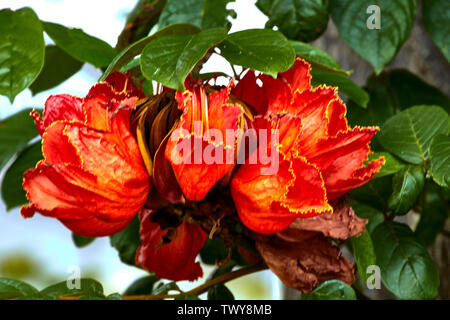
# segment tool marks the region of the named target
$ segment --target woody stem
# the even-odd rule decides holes
[[[197,287],[186,292],[180,294],[148,295],[131,295],[121,297],[125,300],[156,300],[161,299],[174,298],[180,295],[200,295],[208,291],[209,288],[215,285],[225,283],[227,282],[249,274],[261,271],[267,269],[267,266],[263,264],[258,264],[256,265],[248,266],[219,276],[208,281]]]

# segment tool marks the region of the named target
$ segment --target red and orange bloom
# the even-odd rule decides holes
[[[333,211],[330,201],[367,182],[376,174],[384,162],[384,157],[364,164],[371,151],[368,143],[379,129],[375,127],[349,128],[345,117],[346,108],[338,96],[336,88],[325,86],[312,88],[310,84],[310,65],[303,60],[297,59],[292,69],[278,75],[277,80],[265,75],[256,76],[250,70],[232,92],[249,105],[259,115],[255,117],[255,127],[277,129],[279,133],[279,142],[276,148],[280,156],[279,169],[276,173],[268,175],[260,175],[262,164],[244,164],[234,174],[231,184],[231,191],[240,219],[250,229],[263,234],[273,234],[286,228],[297,218],[306,218]],[[262,81],[262,86],[257,85],[257,80]]]
[[[161,143],[154,157],[154,169],[153,180],[157,190],[163,198],[173,203],[180,203],[180,190],[186,199],[192,201],[199,201],[203,200],[212,187],[234,167],[234,152],[231,161],[227,161],[227,149],[234,148],[234,135],[230,140],[225,133],[226,129],[237,130],[243,112],[241,106],[229,103],[230,86],[220,91],[209,93],[205,92],[211,88],[193,82],[190,78],[186,81],[187,91],[175,93],[179,108],[183,112],[176,127]],[[157,210],[143,210],[140,216],[141,220],[141,242],[136,259],[136,263],[153,272],[160,277],[175,281],[188,280],[192,281],[202,276],[203,272],[199,263],[195,261],[206,240],[207,234],[200,226],[180,221],[176,226],[164,227],[160,224],[151,220]],[[205,162],[205,156],[206,152],[217,161],[210,163]],[[178,182],[176,186],[172,183],[174,179]]]
[[[126,76],[116,73],[109,75],[106,81],[95,85],[84,99],[67,95],[52,96],[46,101],[42,120],[36,112],[32,114],[38,130],[42,137],[43,160],[25,173],[23,185],[28,197],[30,204],[22,207],[21,212],[24,217],[32,217],[36,211],[46,216],[56,218],[77,234],[88,236],[102,236],[116,233],[126,227],[146,201],[150,187],[149,179],[135,139],[130,132],[130,114],[135,107],[137,99],[143,95]]]
[[[36,212],[59,220],[75,233],[86,236],[102,236],[116,233],[124,229],[138,212],[141,222],[140,243],[135,262],[160,277],[175,281],[196,280],[204,273],[196,259],[206,240],[208,231],[213,235],[220,227],[221,219],[241,220],[245,226],[259,234],[254,237],[256,248],[266,263],[287,285],[308,292],[324,280],[335,278],[350,283],[354,280],[354,267],[327,238],[347,239],[363,232],[366,221],[357,217],[341,200],[341,195],[371,180],[384,162],[383,157],[365,164],[370,153],[369,142],[379,129],[374,127],[350,128],[345,118],[346,108],[338,96],[336,89],[328,86],[311,87],[310,65],[298,58],[293,67],[275,79],[249,71],[235,88],[233,82],[221,90],[189,78],[186,82],[187,90],[176,93],[170,90],[146,98],[127,76],[116,73],[92,87],[85,99],[62,94],[47,99],[42,119],[36,111],[31,114],[42,137],[43,160],[25,173],[23,185],[30,203],[21,209],[23,217],[31,217]],[[255,144],[247,147],[245,128],[259,133]],[[250,161],[255,154],[269,156],[269,160]],[[262,131],[270,132],[263,141]],[[277,234],[269,238],[264,234]],[[276,166],[270,161],[276,159]],[[225,189],[228,184],[231,192]]]
[[[182,222],[177,226],[163,229],[160,224],[152,221],[152,217],[156,212],[153,210],[143,209],[140,214],[141,226],[141,245],[137,252],[136,259],[136,263],[153,272],[159,277],[175,281],[187,280],[192,281],[196,280],[204,274],[199,262],[195,261],[206,240],[207,235],[200,226],[191,224],[186,222]]]
[[[234,167],[234,153],[226,150],[234,150],[235,137],[230,138],[226,133],[227,129],[234,131],[239,128],[239,124],[243,111],[240,106],[229,101],[229,95],[232,83],[226,88],[220,91],[207,94],[204,85],[195,85],[183,92],[177,92],[176,98],[183,113],[176,129],[171,135],[165,150],[166,158],[171,164],[183,193],[188,200],[197,201],[203,200],[211,188]],[[208,156],[216,161],[207,162]],[[231,153],[232,159],[226,159]]]

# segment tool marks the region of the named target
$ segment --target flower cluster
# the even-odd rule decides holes
[[[22,215],[29,218],[36,212],[58,219],[77,234],[88,236],[104,236],[120,232],[138,214],[141,221],[141,243],[136,256],[136,263],[163,278],[174,280],[195,280],[203,275],[201,265],[196,259],[208,236],[221,238],[227,246],[237,245],[245,258],[247,250],[240,246],[239,239],[245,238],[254,244],[256,254],[289,286],[307,292],[327,279],[340,279],[350,284],[354,278],[352,265],[328,239],[344,240],[363,232],[366,221],[357,217],[351,208],[344,204],[343,194],[373,179],[385,160],[381,158],[367,163],[370,141],[378,129],[373,127],[351,128],[345,118],[346,108],[338,96],[336,88],[324,86],[311,88],[310,65],[298,58],[293,67],[276,78],[250,71],[235,85],[233,81],[226,87],[210,85],[190,77],[185,82],[186,91],[178,92],[165,88],[155,95],[146,97],[125,74],[115,73],[93,87],[84,99],[66,95],[51,96],[46,102],[42,119],[36,111],[32,114],[42,138],[43,160],[24,174],[24,185],[30,204],[22,208]],[[236,235],[235,224],[243,224],[243,231]]]

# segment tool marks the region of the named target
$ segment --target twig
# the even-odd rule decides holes
[[[200,295],[208,291],[209,288],[215,285],[225,283],[232,280],[236,279],[242,276],[261,271],[267,269],[267,266],[262,264],[258,264],[256,265],[248,266],[216,277],[189,291],[183,293],[182,295]],[[121,297],[125,300],[154,300],[174,298],[180,295],[180,294],[153,295],[131,295]]]

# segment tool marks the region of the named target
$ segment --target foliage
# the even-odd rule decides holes
[[[0,93],[12,102],[19,93],[28,88],[35,94],[51,89],[77,73],[85,63],[102,70],[101,82],[114,71],[127,71],[144,83],[149,94],[153,92],[151,81],[168,88],[183,90],[188,75],[210,79],[215,76],[200,73],[202,65],[214,54],[222,56],[233,68],[241,65],[243,72],[223,76],[240,79],[245,70],[252,69],[274,77],[292,67],[297,56],[311,63],[313,86],[325,84],[338,87],[347,103],[347,117],[352,126],[379,126],[380,130],[371,144],[375,152],[368,160],[385,157],[385,164],[372,181],[350,192],[347,200],[359,217],[367,219],[366,231],[348,241],[360,277],[365,284],[368,279],[367,268],[372,265],[380,265],[382,284],[399,299],[434,299],[438,296],[439,277],[436,267],[426,249],[442,230],[449,215],[448,194],[450,183],[450,98],[407,70],[385,70],[408,38],[419,8],[421,8],[426,30],[446,58],[450,62],[449,5],[448,0],[426,0],[419,7],[416,0],[377,0],[382,16],[382,29],[368,29],[366,10],[374,1],[364,0],[315,1],[309,0],[258,0],[255,5],[269,18],[265,28],[229,32],[235,12],[229,7],[230,0],[196,0],[182,1],[158,1],[152,12],[145,11],[147,1],[140,1],[127,19],[127,27],[122,34],[117,48],[80,30],[41,20],[31,8],[0,10]],[[152,299],[198,299],[200,294],[207,293],[207,299],[234,299],[234,295],[224,284],[231,279],[266,268],[258,264],[248,266],[247,255],[255,255],[254,243],[232,244],[219,238],[207,239],[200,256],[203,264],[220,265],[204,286],[184,293],[175,282],[163,282],[153,274],[136,281],[122,294],[105,295],[101,284],[91,279],[81,279],[81,289],[70,289],[62,282],[39,291],[31,285],[17,280],[0,278],[0,299],[122,299],[128,296]],[[27,199],[22,187],[22,175],[41,158],[41,141],[35,141],[37,134],[28,108],[0,121],[0,168],[5,170],[2,180],[2,197],[8,210],[26,203]],[[375,69],[363,88],[350,79],[351,71],[344,70],[330,54],[308,43],[325,33],[330,17],[347,44]],[[141,223],[137,215],[125,229],[109,238],[124,263],[135,266],[136,253],[141,243],[139,235]],[[353,288],[338,280],[330,280],[322,283],[311,292],[301,296],[301,300],[353,300],[358,297]],[[393,220],[411,212],[419,214],[419,222],[414,231],[407,225]],[[88,246],[94,239],[72,234],[76,247]],[[44,45],[44,33],[54,41],[54,45]],[[233,231],[240,236],[243,230]]]

